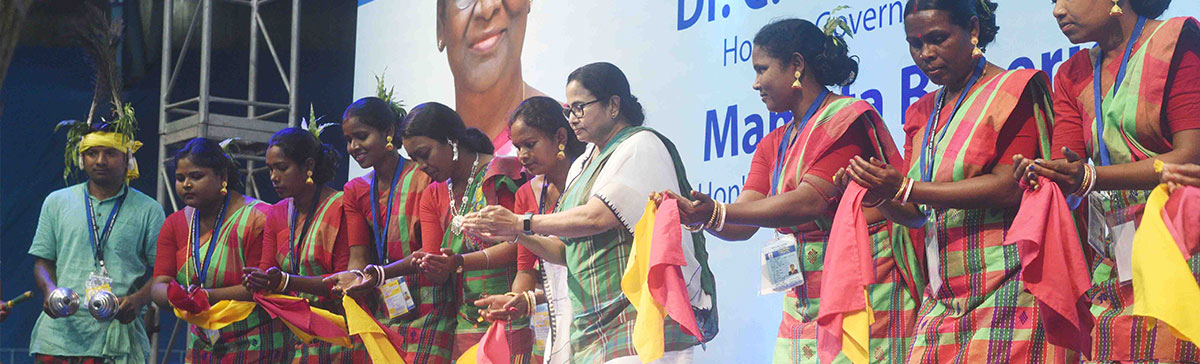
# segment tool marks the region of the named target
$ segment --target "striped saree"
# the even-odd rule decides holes
[[[206,252],[212,236],[212,232],[201,232],[199,242],[192,241],[191,221],[197,210],[188,206],[176,213],[182,215],[173,222],[185,225],[174,227],[174,238],[186,243],[176,245],[184,247],[176,255],[178,260],[183,261],[175,278],[184,287],[195,284],[207,288],[217,288],[242,285],[242,266],[258,266],[258,260],[252,261],[248,249],[260,249],[268,204],[248,198],[246,204],[234,211],[230,211],[219,231],[206,280],[198,283],[196,261],[192,255],[193,244],[199,244],[199,251]],[[220,329],[214,341],[201,328],[189,325],[185,363],[234,363],[286,362],[292,358],[292,335],[280,320],[271,319],[269,315],[260,308],[256,308],[247,318]]]
[[[923,233],[917,232],[918,249],[925,250],[929,268],[929,285],[924,292],[909,363],[1051,363],[1074,362],[1077,354],[1048,343],[1035,300],[1021,282],[1021,258],[1016,244],[1004,245],[1005,234],[1019,208],[953,209],[923,206],[932,215]],[[928,155],[925,127],[934,107],[935,92],[928,94],[908,109],[906,131],[910,178],[922,179],[921,155],[932,164],[932,182],[954,182],[988,174],[1002,156],[996,151],[1001,129],[1023,102],[1032,102],[1032,116],[1038,132],[1038,150],[1027,153],[1048,156],[1051,121],[1048,77],[1040,71],[1014,70],[982,79],[967,94],[962,106],[948,118],[939,115],[934,135],[944,132],[944,137],[937,139],[935,155]]]
[[[291,216],[296,213],[294,199],[288,198],[272,206],[268,218],[264,242],[263,267],[275,266],[288,273],[303,276],[322,276],[346,270],[349,246],[346,237],[345,220],[343,212],[343,192],[338,191],[318,203],[307,233],[301,234],[306,217],[297,218],[294,237],[290,230]],[[357,341],[352,349],[318,340],[306,344],[297,343],[293,363],[339,363],[348,364],[361,363],[367,358],[365,349]],[[317,296],[299,292],[298,297],[308,300],[311,306],[336,312],[340,312],[340,301],[329,295]],[[288,241],[302,238],[302,241]]]
[[[1055,100],[1071,105],[1080,116],[1085,125],[1083,132],[1088,155],[1094,163],[1099,164],[1100,158],[1099,138],[1103,138],[1106,151],[1113,165],[1125,164],[1153,158],[1169,150],[1171,144],[1163,128],[1162,115],[1171,63],[1184,28],[1198,26],[1196,19],[1183,17],[1147,25],[1138,41],[1134,44],[1120,88],[1114,93],[1110,87],[1102,97],[1103,133],[1098,133],[1095,121],[1094,62],[1098,48],[1076,54],[1068,63],[1089,69],[1086,80],[1069,85],[1065,81],[1055,86],[1072,90],[1067,100]],[[1091,261],[1093,286],[1088,292],[1098,322],[1093,333],[1093,359],[1099,362],[1124,361],[1200,362],[1200,353],[1196,345],[1176,338],[1166,326],[1153,320],[1133,315],[1133,289],[1131,281],[1121,282],[1116,267],[1115,239],[1105,236],[1101,225],[1113,226],[1140,221],[1151,190],[1094,191],[1089,208],[1104,216],[1102,221],[1089,221],[1088,241],[1096,255]],[[1101,76],[1103,80],[1114,80],[1122,62],[1118,60],[1103,68]],[[1200,255],[1186,255],[1191,272],[1200,280]]]
[[[815,222],[792,228],[779,229],[780,233],[795,234],[800,254],[800,270],[805,278],[805,284],[787,291],[783,305],[783,317],[778,331],[773,362],[778,363],[818,363],[817,317],[820,306],[820,294],[824,276],[826,250],[830,248],[828,239],[834,216],[831,212]],[[874,362],[901,362],[907,355],[918,303],[901,271],[910,265],[896,260],[891,224],[879,223],[870,225],[871,248],[875,271],[869,273],[874,282],[868,292],[874,315],[874,323],[870,327],[868,355]],[[781,179],[772,194],[785,193],[799,188],[803,177],[850,128],[856,122],[863,121],[872,148],[869,153],[890,163],[902,163],[900,155],[878,113],[868,102],[854,98],[844,97],[833,101],[814,114],[796,138],[796,142],[787,150]],[[845,363],[850,361],[840,353],[832,362]],[[778,145],[760,145],[759,148],[778,148]],[[785,132],[786,126],[772,132]],[[838,200],[829,202],[836,207]]]

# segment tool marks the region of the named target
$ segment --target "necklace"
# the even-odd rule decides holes
[[[452,178],[447,180],[449,199],[449,206],[452,217],[451,224],[451,232],[456,235],[460,235],[462,231],[463,220],[465,219],[462,215],[466,213],[459,211],[461,207],[467,207],[471,189],[478,171],[479,154],[476,153],[475,159],[472,165],[470,174],[465,188],[462,195],[462,201],[459,205],[454,197],[454,186]]]

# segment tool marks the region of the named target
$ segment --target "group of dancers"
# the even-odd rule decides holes
[[[908,0],[904,13],[905,37],[913,62],[940,88],[908,107],[901,151],[872,104],[828,90],[853,83],[860,71],[845,39],[804,19],[783,19],[766,24],[753,39],[753,88],[771,112],[791,112],[794,118],[759,141],[741,196],[726,205],[690,188],[681,157],[669,139],[652,129],[622,70],[604,61],[579,67],[566,78],[565,103],[543,96],[527,97],[511,114],[507,131],[513,156],[499,154],[489,135],[466,125],[455,109],[433,101],[404,111],[387,92],[357,100],[344,110],[340,127],[349,157],[368,172],[337,189],[327,185],[344,156],[319,140],[323,125],[283,129],[272,137],[265,155],[272,185],[282,200],[274,205],[243,195],[239,168],[220,142],[197,137],[176,152],[172,161],[175,191],[186,207],[167,216],[151,198],[127,185],[137,174],[133,131],[118,118],[69,134],[68,166],[85,170],[88,181],[53,192],[45,199],[30,254],[36,258],[34,277],[46,296],[60,286],[83,292],[106,288],[120,296],[116,322],[99,322],[82,312],[62,317],[48,299],[34,329],[29,350],[43,363],[145,362],[150,348],[139,315],[150,301],[191,319],[217,321],[241,302],[262,302],[263,297],[295,297],[340,317],[348,317],[342,296],[350,297],[388,331],[389,342],[406,363],[455,363],[500,322],[514,363],[641,363],[644,344],[634,340],[639,310],[623,290],[636,232],[649,200],[678,208],[684,284],[699,332],[689,332],[673,317],[664,318],[659,363],[692,363],[695,348],[718,334],[716,288],[703,232],[727,241],[747,240],[764,227],[797,256],[787,273],[799,282],[788,285],[773,358],[776,363],[1052,363],[1199,362],[1200,352],[1182,327],[1137,313],[1129,253],[1144,213],[1165,209],[1152,195],[1161,183],[1170,197],[1164,213],[1191,218],[1190,192],[1200,184],[1200,27],[1194,18],[1159,19],[1171,0],[1057,0],[1052,14],[1071,43],[1098,43],[1062,64],[1053,79],[1039,70],[1007,70],[988,62],[982,50],[997,37],[996,3],[986,0]],[[189,324],[186,362],[362,363],[372,359],[363,340],[313,340],[294,333],[306,323],[256,305],[215,329]],[[1200,274],[1200,232],[1183,231],[1177,237],[1192,291]],[[1033,231],[1047,247],[1031,250],[1013,237],[1036,229],[1013,222],[1064,217],[1069,230]],[[1043,189],[1071,207],[1058,212],[1023,209]],[[755,294],[753,289],[725,285],[723,294]],[[1037,253],[1053,263],[1030,263]]]

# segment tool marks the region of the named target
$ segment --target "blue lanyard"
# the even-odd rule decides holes
[[[1104,124],[1103,120],[1102,89],[1101,77],[1103,60],[1103,49],[1098,54],[1094,64],[1093,81],[1095,117],[1096,127],[1096,136],[1098,143],[1097,149],[1100,155],[1100,165],[1111,165],[1111,159],[1103,136]],[[1120,67],[1112,87],[1112,94],[1115,95],[1119,89],[1124,78],[1133,47],[1143,31],[1147,18],[1140,16],[1127,44]]]
[[[304,240],[309,230],[314,217],[317,213],[317,207],[320,201],[321,186],[316,186],[316,190],[314,194],[312,208],[306,219],[298,240],[295,237],[296,225],[299,213],[295,206],[295,198],[291,202],[291,217],[289,225],[289,241],[288,243],[292,269],[291,273],[296,274],[300,274],[299,267],[300,258],[297,251]]]
[[[378,192],[376,186],[378,175],[373,173],[370,189],[370,202],[373,222],[372,226],[377,250],[377,255],[381,264],[388,264],[387,247],[387,237],[392,215],[392,206],[396,187],[401,175],[406,161],[403,157],[399,157],[389,191],[386,207],[387,210],[384,216],[384,222],[380,222],[380,215],[377,204],[378,200]]]
[[[127,195],[128,187],[124,187],[119,197],[112,208],[106,222],[102,233],[98,233],[96,228],[90,196],[86,183],[83,190],[84,194],[85,209],[89,232],[89,241],[92,248],[95,253],[96,263],[99,269],[104,270],[104,262],[103,251],[107,241],[114,226],[115,217],[118,215],[123,202]]]
[[[543,175],[544,180],[541,191],[540,195],[539,200],[538,214],[544,214],[546,207],[546,195],[549,183],[547,176]]]
[[[207,278],[207,274],[212,255],[214,254],[221,228],[224,222],[225,214],[231,197],[227,194],[221,209],[215,221],[205,258],[201,264],[199,256],[200,252],[199,210],[195,210],[192,223],[193,263],[197,269],[198,286],[202,287]]]
[[[921,160],[922,182],[931,182],[933,178],[934,169],[932,164],[934,163],[933,157],[937,150],[937,146],[945,136],[950,128],[950,123],[961,106],[973,86],[980,78],[986,66],[987,62],[985,58],[980,58],[976,67],[960,94],[948,119],[946,124],[938,134],[936,140],[932,140],[931,136],[936,125],[945,102],[945,88],[939,90],[936,96],[936,106],[930,116],[925,129],[924,140],[927,146],[927,153],[920,154]]]
[[[769,194],[774,195],[777,190],[786,160],[786,153],[791,147],[800,134],[793,136],[793,132],[802,131],[811,117],[813,116],[825,99],[831,92],[827,89],[823,89],[804,114],[802,118],[795,120],[788,125],[783,138],[780,142],[777,153],[775,167],[772,176],[772,185]]]

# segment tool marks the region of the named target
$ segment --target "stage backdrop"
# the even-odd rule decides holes
[[[871,0],[816,1],[788,0],[700,0],[618,1],[538,0],[481,0],[477,6],[501,7],[497,14],[474,14],[469,20],[482,24],[494,16],[527,17],[521,61],[524,82],[556,99],[564,100],[566,77],[574,69],[590,62],[609,61],[626,72],[634,92],[646,109],[646,124],[667,134],[679,147],[694,187],[722,202],[732,202],[740,193],[756,144],[766,133],[790,119],[792,115],[769,113],[751,86],[755,75],[749,62],[753,36],[759,28],[777,18],[798,17],[822,25],[835,5],[850,6],[836,14],[844,17],[854,34],[847,39],[851,53],[860,57],[859,77],[853,85],[834,91],[868,100],[880,111],[898,144],[902,136],[903,111],[921,95],[936,89],[912,63],[904,37],[901,1]],[[356,98],[375,94],[375,75],[384,73],[408,106],[434,100],[455,107],[455,83],[446,54],[437,50],[437,1],[359,0],[354,89]],[[708,245],[712,266],[717,278],[720,307],[720,335],[702,351],[697,351],[697,362],[769,363],[781,314],[782,294],[760,297],[758,251],[770,233],[764,230],[748,242],[731,243],[713,239]],[[1002,67],[1039,69],[1051,73],[1072,54],[1093,44],[1073,45],[1061,34],[1051,13],[1053,4],[1046,0],[1004,0],[997,11],[1000,29],[996,41],[987,48],[987,58]],[[1164,17],[1200,14],[1200,2],[1177,0]],[[351,177],[365,173],[350,160]],[[518,42],[512,31],[506,32],[504,42]],[[505,13],[505,9],[528,10],[527,15]],[[455,10],[453,0],[445,8]]]

